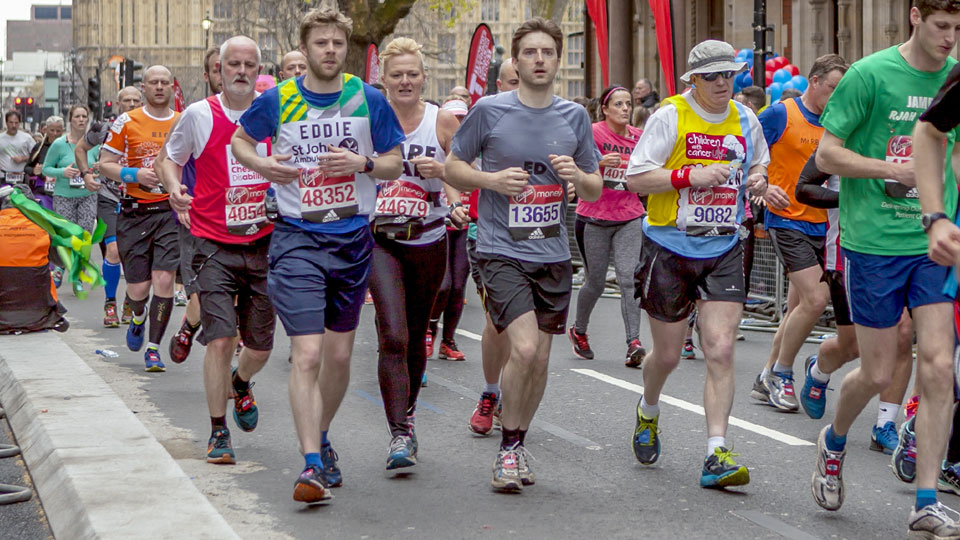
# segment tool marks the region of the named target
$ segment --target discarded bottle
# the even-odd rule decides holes
[[[109,350],[105,350],[97,349],[95,353],[104,357],[111,358],[115,358],[119,357],[119,354],[113,351]]]
[[[269,187],[266,192],[264,200],[265,214],[267,219],[271,222],[275,222],[278,217],[278,205],[276,193],[273,187]]]

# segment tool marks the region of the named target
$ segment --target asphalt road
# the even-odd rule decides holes
[[[624,341],[618,299],[600,299],[589,331],[597,360],[576,360],[564,335],[554,339],[548,387],[527,441],[538,483],[517,496],[492,493],[489,480],[500,436],[476,437],[466,429],[482,384],[479,336],[483,319],[478,297],[470,292],[457,342],[468,357],[466,362],[429,361],[429,386],[423,390],[418,411],[419,464],[402,475],[384,471],[389,436],[379,399],[373,307],[365,305],[356,341],[350,389],[330,432],[345,478],[330,504],[307,507],[292,501],[292,486],[302,466],[287,395],[289,339],[279,334],[270,362],[255,379],[261,424],[253,434],[232,429],[238,466],[210,466],[203,461],[209,427],[202,386],[202,348],[198,344],[184,365],[168,363],[166,374],[144,374],[142,355],[125,350],[123,329],[102,329],[101,290],[82,303],[62,288],[72,327],[65,340],[115,388],[241,535],[248,538],[660,538],[729,538],[854,539],[903,537],[914,490],[892,475],[889,457],[869,450],[870,429],[876,417],[876,401],[869,405],[850,433],[845,467],[846,503],[839,512],[829,513],[816,506],[809,491],[817,433],[826,421],[809,420],[804,414],[784,414],[750,399],[750,387],[769,350],[772,334],[749,331],[736,350],[737,393],[732,415],[741,421],[729,429],[728,440],[752,474],[749,486],[725,492],[700,489],[698,479],[706,447],[705,422],[700,409],[705,371],[702,359],[682,362],[667,384],[661,418],[663,454],[656,467],[638,465],[629,447],[642,372],[623,367]],[[106,345],[121,354],[116,360],[97,357],[93,351]],[[831,417],[840,377],[833,378],[826,418]],[[181,320],[183,308],[177,308],[162,348]],[[952,495],[941,495],[948,506],[960,506]],[[649,345],[649,327],[644,314],[643,336]],[[806,344],[797,363],[815,348]]]
[[[43,540],[52,538],[52,534],[35,490],[33,490],[33,496],[27,501],[5,505],[0,505],[0,537],[4,540]],[[21,456],[18,454],[11,457],[5,458],[0,457],[0,484],[33,488],[32,479]],[[0,415],[0,445],[17,445],[6,419]]]

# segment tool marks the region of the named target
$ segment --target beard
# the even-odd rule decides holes
[[[339,62],[333,72],[330,72],[323,64],[323,60],[319,61],[315,61],[311,59],[308,59],[308,67],[315,77],[320,80],[326,82],[332,81],[339,77],[343,68],[343,62]]]
[[[236,80],[228,85],[231,94],[233,94],[239,97],[246,97],[255,90],[255,86],[249,80],[243,79],[246,81],[246,85],[238,85]]]

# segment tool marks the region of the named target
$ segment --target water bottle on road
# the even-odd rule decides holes
[[[95,353],[104,357],[111,358],[118,358],[119,354],[113,351],[109,350],[105,350],[97,349]]]

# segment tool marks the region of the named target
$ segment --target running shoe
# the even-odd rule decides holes
[[[55,267],[52,273],[52,277],[55,287],[55,288],[59,288],[62,283],[63,275],[63,269],[59,267]]]
[[[421,387],[427,387],[428,385],[428,378],[427,373],[425,370],[424,372],[421,379]]]
[[[415,457],[417,456],[418,448],[418,441],[416,436],[415,427],[415,419],[413,415],[408,415],[407,421],[409,428],[410,440],[410,444],[411,454]]]
[[[828,383],[823,383],[815,379],[810,372],[812,367],[817,362],[817,355],[811,355],[806,359],[804,369],[805,378],[804,383],[800,397],[800,401],[806,414],[813,419],[820,419],[824,415],[826,400],[826,394]]]
[[[763,383],[762,375],[758,374],[755,380],[750,396],[754,399],[767,403],[769,400],[769,393]]]
[[[498,405],[498,397],[495,393],[489,392],[483,392],[469,422],[469,427],[472,432],[481,435],[487,435],[493,430],[493,420],[494,412]]]
[[[518,460],[518,473],[523,486],[530,486],[535,484],[535,475],[530,467],[529,462],[534,459],[533,455],[522,445],[520,445],[517,450]]]
[[[740,455],[722,447],[714,449],[714,453],[706,457],[703,466],[701,473],[700,486],[706,488],[722,488],[749,484],[749,471],[745,466],[737,464],[732,458]]]
[[[144,342],[145,326],[145,320],[137,324],[131,320],[126,336],[126,342],[129,350],[136,352],[142,348]]]
[[[328,487],[340,487],[342,484],[342,473],[337,464],[339,458],[337,453],[333,450],[332,445],[328,444],[321,447],[320,456],[322,464],[322,468],[321,473]]]
[[[466,360],[465,355],[458,348],[455,342],[449,342],[442,340],[440,344],[438,355],[439,359],[454,361],[462,361]]]
[[[640,368],[645,357],[646,351],[639,339],[634,339],[629,343],[626,354],[625,367]]]
[[[919,402],[919,395],[915,395],[910,398],[907,402],[904,407],[905,416],[906,420],[910,420],[917,413]]]
[[[192,346],[194,334],[196,330],[191,327],[187,321],[185,316],[180,328],[171,338],[169,346],[169,351],[170,357],[173,362],[178,364],[184,362],[190,354]]]
[[[188,298],[183,290],[179,290],[175,292],[174,300],[175,306],[182,307],[187,305]]]
[[[145,364],[145,372],[165,372],[165,365],[164,365],[157,349],[151,347],[147,349],[144,356]]]
[[[125,301],[122,307],[122,311],[120,320],[121,324],[127,325],[131,323],[133,318],[133,314],[132,309],[126,301]]]
[[[502,401],[499,401],[496,409],[493,414],[493,428],[497,430],[502,430]]]
[[[389,446],[386,467],[387,470],[416,466],[416,455],[411,452],[411,439],[409,435],[400,435],[393,437]]]
[[[873,426],[871,440],[870,449],[881,452],[888,455],[892,454],[896,448],[898,443],[898,432],[896,424],[892,421],[888,421],[881,427]]]
[[[117,314],[116,301],[107,301],[104,305],[104,314],[103,325],[107,328],[116,328],[120,326],[120,322]]]
[[[430,359],[433,355],[434,347],[434,343],[433,341],[434,337],[432,333],[428,330],[425,337],[426,358]]]
[[[910,483],[914,482],[916,473],[916,442],[914,428],[915,416],[909,420],[902,423],[899,432],[898,442],[891,459],[891,466],[896,477],[903,482]]]
[[[207,463],[226,464],[235,464],[235,454],[231,444],[230,432],[226,427],[213,432],[208,442],[208,447],[206,457]]]
[[[766,389],[769,394],[768,399],[768,404],[777,409],[788,412],[796,412],[799,408],[799,404],[794,391],[794,381],[792,372],[777,372],[771,370],[763,382]]]
[[[938,480],[938,489],[943,492],[952,493],[956,495],[960,495],[960,462],[951,464],[943,460]]]
[[[636,425],[632,440],[633,449],[635,456],[639,462],[645,465],[652,465],[658,460],[661,448],[660,444],[658,423],[659,415],[652,419],[644,417],[638,400],[636,414]]]
[[[510,448],[506,449],[501,448],[493,465],[493,472],[492,487],[497,490],[504,492],[518,492],[522,490],[523,483],[520,474],[520,458],[519,453],[520,444],[518,442]]]
[[[736,341],[745,341],[745,335],[741,332],[737,332],[736,337]]]
[[[823,427],[818,437],[817,445],[818,457],[816,467],[812,477],[811,487],[814,500],[818,505],[827,510],[833,511],[837,510],[842,506],[844,499],[844,485],[842,475],[842,467],[845,456],[845,449],[838,452],[830,451],[825,444],[826,435],[830,425]]]
[[[908,520],[908,528],[907,539],[915,539],[954,540],[960,538],[960,523],[957,523],[960,513],[938,502],[918,510],[912,509]]]
[[[692,360],[696,359],[696,355],[694,346],[692,340],[686,340],[683,346],[681,353],[681,359]]]
[[[235,389],[234,406],[233,416],[236,423],[244,432],[251,432],[256,428],[258,423],[258,407],[252,392],[254,382],[249,382],[247,390],[242,392]],[[237,368],[234,368],[231,377],[232,382],[237,375]]]
[[[299,476],[294,489],[293,500],[310,504],[333,498],[329,492],[323,474],[320,468],[313,465],[308,465]]]
[[[594,359],[594,353],[590,347],[587,334],[579,334],[572,325],[568,330],[567,334],[572,344],[573,353],[580,359],[590,360]]]

